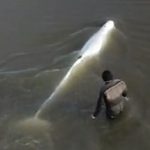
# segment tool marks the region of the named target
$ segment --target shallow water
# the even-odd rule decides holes
[[[0,4],[0,90],[0,150],[7,150],[74,150],[79,149],[96,150],[129,150],[133,149],[142,150],[149,150],[150,127],[149,110],[150,105],[149,98],[149,87],[150,83],[149,78],[150,74],[149,65],[150,54],[149,50],[150,46],[150,23],[149,19],[150,2],[147,0],[122,0],[124,1],[115,0],[111,1],[107,0],[103,1],[94,0],[90,1],[80,0],[73,1],[67,0],[46,0],[38,1],[32,0],[28,1],[18,1],[2,0]],[[115,75],[125,80],[128,83],[130,100],[126,111],[122,118],[112,122],[105,119],[104,110],[95,121],[91,120],[90,115],[93,112],[101,83],[101,79],[93,75],[87,75],[83,80],[83,82],[78,84],[65,98],[65,103],[63,104],[58,101],[57,106],[50,115],[51,117],[51,122],[45,122],[34,120],[35,126],[33,129],[31,120],[25,118],[31,118],[39,108],[41,104],[45,101],[57,86],[74,61],[77,59],[79,51],[88,38],[104,24],[107,19],[113,19],[116,23],[117,28],[121,31],[125,38],[124,43],[117,46],[126,51],[122,54],[112,54],[110,49],[111,54],[108,61],[107,68],[111,68]],[[30,130],[18,125],[21,120],[26,120],[30,128]],[[112,60],[113,55],[120,57],[118,64]],[[102,67],[98,68],[102,73]]]

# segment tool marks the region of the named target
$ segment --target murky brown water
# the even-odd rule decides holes
[[[26,0],[28,1],[17,0],[13,1],[9,0],[2,0],[0,3],[0,150],[78,150],[82,149],[93,150],[150,150],[150,122],[149,115],[150,111],[149,92],[149,87],[150,83],[149,78],[150,74],[149,65],[150,54],[149,50],[150,46],[149,39],[150,41],[150,2],[147,0],[124,0],[102,1],[94,0],[90,1],[84,0],[78,0],[74,1],[66,0]],[[103,111],[99,116],[97,120],[91,120],[90,115],[93,111],[100,85],[99,78],[92,75],[87,76],[83,78],[83,82],[78,85],[73,92],[69,94],[64,106],[58,102],[58,106],[51,115],[52,120],[51,123],[41,122],[39,127],[33,128],[28,119],[28,128],[21,129],[15,126],[20,120],[33,116],[40,106],[53,91],[74,61],[79,51],[88,38],[104,24],[108,19],[113,19],[116,23],[117,28],[122,32],[125,37],[126,48],[121,44],[119,45],[120,49],[126,49],[126,51],[122,56],[118,63],[111,60],[107,60],[113,64],[106,67],[110,67],[116,76],[124,79],[127,83],[129,87],[129,93],[131,100],[129,104],[128,112],[119,120],[112,122],[106,120]],[[119,58],[122,55],[116,54]]]

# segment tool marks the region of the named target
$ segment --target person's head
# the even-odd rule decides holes
[[[112,74],[109,70],[105,70],[102,74],[102,79],[105,81],[109,81],[113,79],[113,75]]]

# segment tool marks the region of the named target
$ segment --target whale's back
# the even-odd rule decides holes
[[[111,21],[108,21],[93,35],[85,44],[82,48],[80,54],[80,56],[84,55],[84,56],[93,54],[97,53],[101,53],[100,52],[106,43],[107,41],[108,43],[109,36],[110,38],[112,33],[115,29],[115,25],[114,22],[110,20]]]

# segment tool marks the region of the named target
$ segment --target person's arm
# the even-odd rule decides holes
[[[122,94],[123,97],[127,97],[127,90],[125,90]]]
[[[102,100],[102,92],[101,90],[99,97],[97,101],[97,103],[95,111],[92,115],[92,119],[95,119],[98,115],[100,113]]]

